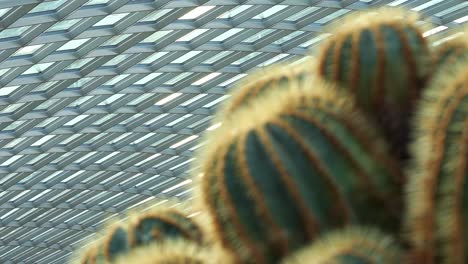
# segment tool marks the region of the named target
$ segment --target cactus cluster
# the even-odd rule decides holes
[[[468,158],[468,69],[467,38],[448,41],[433,49],[431,38],[423,38],[423,30],[417,25],[418,15],[400,10],[381,9],[350,15],[333,27],[331,37],[319,47],[316,58],[307,58],[295,65],[283,64],[271,66],[252,74],[233,91],[231,98],[218,112],[215,121],[224,123],[221,128],[207,132],[194,164],[194,207],[208,217],[200,225],[183,212],[168,208],[161,211],[140,212],[125,225],[115,227],[85,252],[81,263],[203,264],[207,263],[304,264],[355,263],[363,264],[418,263],[468,264],[468,209],[468,186],[465,193]]]

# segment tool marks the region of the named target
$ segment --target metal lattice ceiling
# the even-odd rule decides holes
[[[61,0],[50,1],[28,0],[0,0],[0,263],[64,263],[81,240],[93,234],[105,218],[152,199],[176,196],[186,198],[189,192],[189,166],[200,132],[217,127],[209,123],[217,104],[228,98],[225,93],[252,68],[265,66],[275,62],[299,57],[328,36],[323,31],[323,26],[346,13],[380,5],[403,6],[423,12],[437,27],[425,35],[437,34],[449,27],[458,26],[468,20],[468,2],[461,0],[360,0],[331,1],[297,0]]]

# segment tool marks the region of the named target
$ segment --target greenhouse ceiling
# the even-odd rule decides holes
[[[310,54],[309,50],[328,37],[323,27],[347,13],[376,6],[403,6],[423,13],[427,19],[420,25],[431,24],[434,28],[425,32],[426,37],[440,35],[468,21],[468,2],[461,0],[347,0],[343,1],[285,0],[62,0],[49,1],[29,0],[0,0],[0,263],[65,263],[74,249],[85,239],[94,233],[103,221],[123,211],[148,202],[175,197],[187,199],[190,193],[190,163],[193,159],[193,153],[200,145],[200,134],[222,125],[211,123],[211,118],[218,104],[226,100],[228,90],[250,70],[284,60],[292,61]]]

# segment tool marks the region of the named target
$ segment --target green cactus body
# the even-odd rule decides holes
[[[429,76],[431,66],[429,49],[420,31],[415,25],[416,19],[410,14],[394,10],[384,9],[385,10],[353,15],[343,21],[339,21],[338,27],[323,47],[318,59],[318,74],[328,80],[335,81],[343,88],[355,96],[358,105],[382,128],[382,132],[390,143],[393,152],[404,160],[407,156],[406,144],[408,140],[409,128],[409,117],[424,85]]]
[[[116,226],[108,231],[107,237],[105,238],[102,247],[104,257],[105,256],[106,260],[110,261],[114,259],[118,255],[127,253],[130,249],[130,240],[129,236],[128,231],[121,226]]]
[[[288,89],[288,87],[295,86],[302,86],[311,75],[310,70],[311,59],[305,61],[306,62],[293,65],[281,64],[269,66],[265,68],[252,73],[248,76],[236,87],[232,93],[232,96],[226,105],[220,110],[220,114],[223,118],[230,115],[237,110],[252,103],[252,100],[265,95],[272,91]]]
[[[453,66],[448,66],[439,71],[423,96],[422,102],[415,122],[416,126],[414,134],[415,141],[412,146],[413,163],[408,173],[409,178],[407,202],[408,206],[408,213],[407,226],[413,248],[414,263],[445,263],[455,264],[468,263],[468,196],[468,172],[467,168],[468,156],[468,60]]]
[[[324,235],[310,245],[296,252],[284,260],[282,264],[307,264],[311,263],[316,264],[392,264],[399,263],[403,260],[400,248],[392,238],[374,229],[365,229],[352,227],[341,230],[337,230]]]
[[[204,152],[206,159],[201,158],[203,174],[201,185],[202,198],[214,221],[216,235],[225,247],[235,251],[236,255],[248,262],[261,263],[273,263],[293,250],[312,240],[321,232],[355,222],[376,222],[391,230],[397,229],[400,205],[398,199],[399,192],[397,183],[401,178],[398,168],[388,156],[381,142],[354,109],[350,100],[338,97],[332,88],[318,93],[308,93],[305,89],[297,88],[265,98],[236,115],[233,123],[224,125],[211,140],[212,146]],[[285,104],[276,104],[278,95],[284,100]]]
[[[131,241],[132,245],[146,245],[150,243],[170,239],[182,238],[200,243],[202,242],[202,235],[201,230],[197,224],[192,219],[187,217],[185,214],[174,209],[168,209],[157,212],[152,212],[141,214],[131,228]]]

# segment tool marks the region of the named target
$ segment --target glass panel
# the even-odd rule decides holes
[[[182,73],[171,79],[165,82],[166,85],[174,85],[178,82],[184,79],[192,74],[193,73],[187,72],[183,73]]]
[[[432,0],[430,1],[425,1],[427,2],[423,4],[416,7],[412,8],[412,10],[417,11],[421,11],[430,7],[436,4],[446,1],[447,0]]]
[[[0,18],[1,18],[11,10],[11,8],[2,8],[4,9],[0,9]]]
[[[198,37],[207,31],[209,30],[207,29],[195,29],[193,30],[187,34],[176,40],[176,42],[181,42],[190,41],[197,37]]]
[[[192,84],[192,85],[196,85],[197,86],[202,85],[211,80],[215,78],[221,74],[222,73],[214,72],[212,73],[211,73],[200,79],[193,83]]]
[[[162,9],[153,12],[148,15],[140,20],[139,22],[148,22],[155,21],[162,17],[173,10],[174,9]]]
[[[44,144],[56,136],[54,135],[47,135],[45,136],[44,136],[38,140],[33,142],[31,145],[32,146],[40,146]]]
[[[221,42],[227,39],[244,30],[245,29],[239,28],[233,28],[229,30],[214,38],[211,40],[216,42],[218,41]]]
[[[274,32],[276,30],[270,29],[265,29],[261,31],[242,41],[242,42],[247,43],[253,43],[270,34]]]
[[[265,19],[272,16],[282,10],[286,8],[288,6],[284,5],[276,5],[266,10],[258,15],[254,16],[253,19]]]
[[[6,131],[13,130],[17,129],[18,128],[22,125],[26,123],[26,121],[24,120],[19,120],[15,121],[9,125],[5,128]]]
[[[458,24],[464,23],[468,21],[468,15],[465,16],[458,19],[454,20],[455,23],[460,23]]]
[[[66,0],[56,0],[58,1],[53,1],[45,2],[41,3],[28,12],[31,13],[29,14],[33,13],[49,11],[57,9],[59,7],[66,2],[68,1]]]
[[[117,45],[119,44],[132,35],[133,34],[120,34],[122,35],[118,35],[111,38],[101,45],[102,46],[112,46]]]
[[[58,119],[60,118],[58,117],[49,117],[51,118],[47,118],[43,121],[35,126],[35,127],[39,128],[43,128],[52,123]]]
[[[80,21],[82,20],[80,19],[70,19],[66,20],[60,21],[56,23],[48,29],[45,31],[48,32],[57,31],[68,30]]]
[[[214,56],[210,57],[210,58],[203,62],[203,64],[211,64],[215,63],[220,60],[228,56],[234,52],[232,51],[223,51],[221,52],[220,52]]]
[[[7,96],[9,95],[21,86],[9,86],[7,87],[0,88],[0,96]]]
[[[111,96],[97,105],[102,106],[109,105],[116,101],[120,98],[124,96],[126,94],[115,94]]]
[[[31,27],[29,26],[22,26],[24,27],[8,28],[0,31],[0,39],[2,38],[6,38],[17,37],[21,35],[23,33],[28,29]]]
[[[69,41],[66,43],[61,47],[57,49],[57,51],[72,50],[79,48],[79,47],[87,42],[91,38],[87,38],[83,39],[78,39]]]
[[[335,11],[335,12],[324,17],[316,21],[315,22],[319,24],[325,24],[347,13],[351,11],[346,9],[340,9],[342,10]]]
[[[152,94],[148,93],[150,94],[144,94],[135,99],[128,103],[126,104],[130,106],[135,106],[148,99],[154,96],[154,94]]]
[[[120,74],[122,75],[117,75],[117,76],[111,79],[105,83],[103,84],[106,85],[115,85],[119,82],[126,78],[127,77],[131,75],[129,74]]]
[[[143,43],[153,43],[159,40],[165,36],[172,32],[172,30],[168,30],[164,31],[158,31],[149,36],[140,42]]]
[[[43,63],[34,65],[24,72],[23,71],[22,75],[36,74],[41,73],[51,66],[53,63],[54,62],[50,62],[48,63]]]
[[[29,55],[33,54],[35,52],[40,49],[43,45],[44,44],[38,44],[40,45],[36,45],[26,46],[17,50],[12,56],[16,56]]]
[[[136,82],[135,81],[135,85],[143,85],[151,81],[162,74],[163,73],[156,72],[154,73],[149,74]]]
[[[285,21],[296,21],[300,19],[304,18],[309,15],[313,13],[318,10],[320,10],[320,7],[306,7],[306,8],[285,19]]]
[[[215,7],[216,6],[200,6],[193,9],[184,15],[179,18],[181,20],[192,20],[197,18],[201,16],[207,12]]]
[[[168,103],[173,100],[182,95],[182,93],[174,93],[162,99],[155,103],[155,105],[160,106]]]
[[[397,6],[406,2],[410,0],[397,0],[395,1],[394,1],[388,4],[390,6]]]
[[[234,65],[240,65],[247,61],[256,57],[261,54],[263,53],[260,52],[253,52],[232,63]]]
[[[118,22],[128,15],[130,13],[121,13],[119,14],[115,14],[109,15],[105,17],[101,20],[94,24],[95,27],[102,26],[108,26],[116,24]]]
[[[85,4],[83,5],[87,6],[92,5],[105,4],[109,2],[111,0],[90,0]]]
[[[17,104],[12,104],[8,105],[4,108],[0,110],[0,114],[2,114],[11,113],[15,111],[25,104],[26,103],[15,103]]]
[[[304,31],[295,31],[279,39],[272,43],[273,44],[280,45],[285,43],[295,38],[304,33]]]
[[[79,115],[77,116],[71,120],[64,124],[64,126],[72,126],[87,118],[88,117],[90,116],[88,115]]]
[[[95,58],[87,58],[83,59],[77,60],[71,64],[67,67],[66,66],[65,70],[79,69],[86,65],[87,64]]]
[[[199,94],[190,99],[186,101],[179,105],[183,106],[187,106],[205,97],[206,96],[208,95],[206,94]]]
[[[219,16],[218,17],[218,18],[225,19],[232,18],[241,13],[252,7],[252,5],[239,5],[241,6],[237,6],[230,10]]]
[[[190,51],[186,53],[173,61],[172,63],[174,63],[178,64],[183,63],[190,59],[191,59],[202,52],[203,51]]]
[[[139,64],[150,64],[168,54],[170,52],[157,52],[155,53],[141,61]]]
[[[117,56],[116,56],[104,64],[102,65],[105,66],[115,66],[125,60],[131,55],[129,54],[122,54]]]
[[[194,135],[190,136],[170,146],[169,148],[173,148],[174,149],[179,147],[190,142],[191,141],[192,141],[198,138],[198,135]]]

